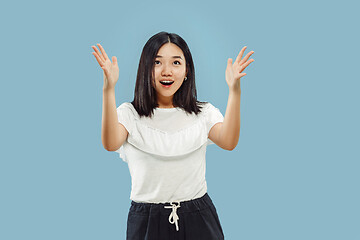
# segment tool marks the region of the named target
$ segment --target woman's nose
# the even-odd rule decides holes
[[[172,70],[171,67],[166,64],[164,64],[164,66],[162,70],[162,74],[165,75],[171,75],[172,74]]]

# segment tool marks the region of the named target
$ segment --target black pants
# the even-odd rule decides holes
[[[127,240],[224,240],[224,235],[216,209],[208,193],[207,193],[202,197],[188,201],[167,203],[163,204],[149,203],[140,203],[132,201],[129,211],[127,223]]]

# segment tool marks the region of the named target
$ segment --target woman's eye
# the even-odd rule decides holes
[[[157,60],[153,63],[155,63],[155,65],[157,65],[161,62]],[[178,61],[174,61],[174,63],[179,63],[177,64],[176,65],[182,64]]]

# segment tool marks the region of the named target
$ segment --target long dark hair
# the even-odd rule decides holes
[[[156,90],[152,85],[151,81],[155,81],[154,76],[154,62],[157,54],[162,45],[166,43],[172,43],[177,45],[183,52],[186,61],[187,79],[181,86],[174,95],[173,100],[173,104],[175,107],[179,107],[191,114],[193,111],[196,115],[201,112],[202,104],[207,103],[198,101],[197,97],[195,81],[195,71],[192,56],[187,44],[179,35],[162,31],[152,36],[146,43],[144,47],[140,58],[133,101],[131,103],[134,107],[140,116],[152,117],[154,108],[158,107],[157,101]]]

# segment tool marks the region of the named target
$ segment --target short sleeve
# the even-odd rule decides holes
[[[134,120],[133,119],[133,113],[130,105],[128,105],[132,103],[128,103],[126,102],[122,104],[117,108],[117,112],[118,122],[120,123],[126,128],[130,135],[131,131],[132,132]],[[124,147],[124,143],[118,150],[115,150],[115,152],[119,153],[119,157],[125,162],[128,162],[126,156]]]
[[[122,104],[117,108],[117,112],[118,122],[122,124],[126,128],[129,133],[132,131],[132,127],[133,121],[132,112],[130,108],[129,104],[132,104],[127,102]]]
[[[206,127],[207,131],[207,135],[208,135],[212,127],[217,123],[222,122],[224,121],[224,117],[218,108],[214,107],[211,103],[208,103],[208,104],[205,111]],[[214,142],[212,142],[208,137],[208,140],[207,145],[214,144]]]

